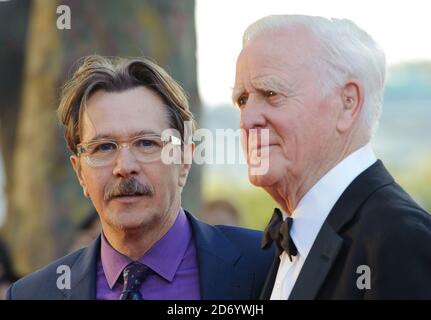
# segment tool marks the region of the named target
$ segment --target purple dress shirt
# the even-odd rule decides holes
[[[143,299],[154,300],[165,300],[169,299],[188,300],[200,300],[199,272],[195,244],[193,239],[191,226],[183,209],[181,208],[174,224],[162,238],[142,257],[138,261],[150,267],[154,272],[149,275],[141,286],[140,292]],[[97,268],[96,298],[99,300],[115,300],[119,299],[123,287],[122,280],[122,271],[132,260],[118,252],[111,246],[102,233],[101,242],[101,252]]]

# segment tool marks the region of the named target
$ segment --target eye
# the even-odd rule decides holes
[[[106,153],[111,152],[116,150],[116,144],[112,142],[106,142],[97,144],[94,145],[89,147],[89,150],[91,154],[98,153]]]
[[[137,140],[136,140],[134,144],[135,147],[142,149],[148,149],[160,147],[161,143],[155,139],[147,138],[141,138]]]
[[[240,95],[236,102],[238,107],[242,107],[246,104],[248,99],[248,95],[244,94],[243,94],[241,95]]]
[[[273,97],[277,95],[277,93],[271,90],[267,90],[266,92],[265,90],[265,96],[268,97]]]

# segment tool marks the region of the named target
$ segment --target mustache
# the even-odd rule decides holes
[[[114,185],[106,190],[104,196],[104,200],[107,201],[111,200],[113,198],[121,196],[147,196],[152,197],[154,194],[154,190],[151,185],[147,184],[143,184],[134,178],[132,176],[131,178],[127,178],[119,180],[119,182]]]

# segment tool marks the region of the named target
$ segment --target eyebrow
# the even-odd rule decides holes
[[[290,86],[286,84],[286,81],[278,77],[274,76],[266,76],[261,78],[253,79],[251,82],[253,87],[258,91],[262,92],[272,90],[278,93],[287,93],[291,91]],[[231,97],[234,104],[241,94],[246,90],[241,86],[233,88],[232,97]]]
[[[235,105],[237,100],[239,97],[244,91],[243,87],[236,87],[232,88],[232,93],[231,98],[234,105]]]
[[[286,84],[286,80],[284,80],[278,77],[274,76],[266,76],[268,77],[264,77],[252,80],[252,84],[257,90],[262,91],[273,90],[278,93],[286,93],[290,91],[290,87]]]
[[[115,136],[111,134],[107,134],[101,133],[102,134],[98,134],[92,138],[87,142],[85,143],[90,143],[101,140],[116,140],[116,138]],[[161,134],[150,130],[143,129],[145,130],[143,130],[139,131],[132,134],[131,137],[137,137],[142,135],[155,134],[159,135]]]

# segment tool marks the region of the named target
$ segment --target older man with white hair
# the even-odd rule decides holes
[[[242,50],[238,58],[233,98],[240,111],[241,126],[247,137],[245,147],[249,165],[249,178],[252,184],[261,187],[271,195],[281,207],[276,209],[265,231],[262,246],[266,248],[275,241],[278,251],[261,296],[264,299],[376,299],[431,298],[431,217],[394,180],[374,153],[370,143],[381,113],[386,64],[384,52],[372,38],[351,21],[318,17],[292,15],[266,17],[254,23],[245,31]],[[269,165],[265,174],[255,174],[256,157]],[[269,133],[268,141],[252,139],[252,132]]]

